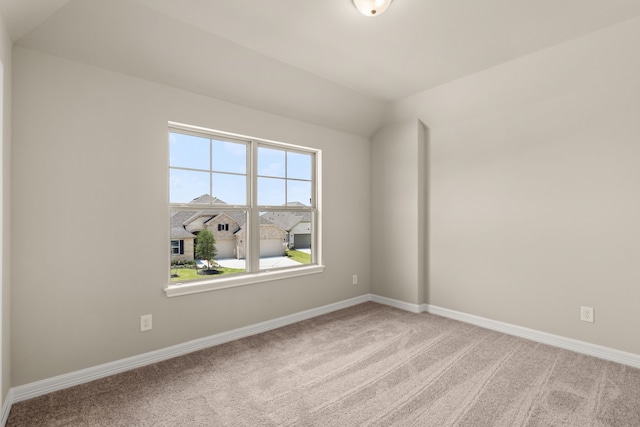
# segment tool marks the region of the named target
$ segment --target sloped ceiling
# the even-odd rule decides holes
[[[60,8],[71,0],[2,0],[0,3],[0,14],[2,14],[3,18],[11,37],[14,41],[19,39],[39,25],[47,19]]]
[[[364,136],[370,136],[377,128],[388,103],[569,40],[640,15],[640,2],[636,0],[541,0],[531,1],[497,0],[395,0],[385,14],[374,18],[362,17],[348,0],[1,0],[0,9],[13,40],[21,46],[304,121]]]

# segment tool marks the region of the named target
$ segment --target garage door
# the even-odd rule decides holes
[[[265,240],[260,240],[260,256],[263,257],[284,256],[284,248],[282,240],[278,239],[269,239]]]
[[[295,234],[294,237],[294,248],[297,249],[311,248],[311,234]]]
[[[221,241],[216,241],[216,245],[217,253],[216,259],[220,259],[235,258],[235,252],[234,254],[235,246],[235,241],[231,240],[219,240]]]

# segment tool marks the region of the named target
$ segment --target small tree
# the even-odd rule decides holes
[[[213,266],[213,259],[217,254],[217,250],[215,246],[215,238],[212,232],[205,228],[197,234],[196,252],[196,256],[201,259],[206,260],[208,264],[210,270]]]

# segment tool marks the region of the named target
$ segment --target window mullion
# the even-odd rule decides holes
[[[311,238],[312,254],[312,263],[320,264],[322,261],[321,235],[322,231],[321,226],[322,222],[320,217],[321,213],[321,160],[320,153],[318,152],[314,154],[311,171],[312,177],[311,197],[312,196],[311,204],[313,208],[312,221],[312,234]]]
[[[211,197],[215,197],[213,193],[213,141],[210,137],[209,142],[209,152],[210,156],[209,161],[210,161],[209,166],[209,187],[210,189],[209,194]]]
[[[288,204],[288,152],[285,151],[285,156],[284,177],[284,181],[285,195],[284,193],[285,198],[284,202],[286,207]]]
[[[248,212],[247,229],[247,235],[249,250],[248,249],[247,268],[247,272],[255,272],[259,271],[260,246],[260,225],[259,210],[257,206],[258,179],[257,178],[258,164],[258,145],[256,141],[251,141],[250,146],[250,162],[249,169],[250,173],[249,186],[249,202],[250,208]]]

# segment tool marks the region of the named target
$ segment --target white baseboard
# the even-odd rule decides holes
[[[180,344],[120,360],[77,371],[11,388],[4,405],[9,407],[15,403],[66,388],[81,384],[140,367],[172,358],[217,345],[275,329],[325,314],[369,301],[372,298],[368,294],[346,300],[267,321]]]
[[[371,301],[385,305],[391,306],[400,309],[414,313],[419,313],[424,311],[421,305],[414,304],[389,298],[371,294]]]
[[[8,419],[11,408],[12,405],[14,401],[13,398],[13,390],[11,389],[10,388],[5,399],[2,406],[2,410],[0,418],[0,426],[4,427],[5,426]]]
[[[0,425],[5,426],[12,404],[59,390],[81,384],[140,367],[217,345],[268,331],[362,303],[371,301],[390,306],[414,313],[427,312],[516,336],[627,365],[640,369],[640,355],[621,351],[518,326],[427,304],[414,304],[372,294],[368,294],[256,324],[131,357],[43,380],[11,388],[3,404]]]
[[[416,305],[397,300],[371,294],[371,301],[387,305],[415,313],[426,312],[464,322],[500,332],[583,354],[626,365],[636,368],[640,368],[640,355],[569,338],[494,320],[432,305],[426,304]]]
[[[561,348],[634,367],[640,369],[640,355],[622,351],[586,342],[560,336],[511,324],[493,320],[444,308],[427,304],[421,305],[421,311],[457,320],[504,333]]]

